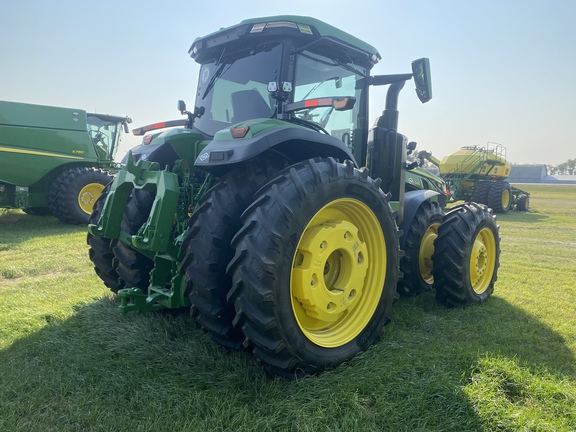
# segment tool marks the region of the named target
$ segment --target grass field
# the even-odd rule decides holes
[[[435,304],[433,293],[397,301],[393,307],[394,319],[385,329],[382,340],[362,354],[333,371],[294,382],[269,378],[249,353],[228,353],[216,346],[186,313],[165,312],[136,315],[120,315],[116,300],[95,275],[87,255],[85,227],[66,226],[55,219],[30,216],[17,211],[0,212],[0,431],[393,431],[576,431],[576,186],[550,186],[530,185],[522,187],[532,192],[530,213],[511,212],[498,217],[502,242],[501,265],[494,295],[484,305],[454,311]]]

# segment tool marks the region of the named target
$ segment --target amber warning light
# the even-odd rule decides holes
[[[233,138],[237,139],[240,138],[244,138],[247,134],[249,132],[250,128],[249,126],[246,126],[242,127],[234,127],[230,129],[231,134]]]
[[[287,112],[300,110],[309,108],[322,107],[333,107],[335,110],[340,111],[348,110],[353,108],[356,101],[355,97],[325,97],[321,98],[309,99],[288,104],[285,109]]]
[[[147,132],[159,129],[165,128],[182,126],[186,126],[186,119],[178,119],[180,120],[175,120],[155,123],[138,128],[133,129],[133,133],[135,136],[139,136],[143,135]]]

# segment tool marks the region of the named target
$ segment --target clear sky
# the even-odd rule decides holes
[[[378,48],[383,58],[372,74],[402,73],[410,71],[410,61],[429,56],[432,65],[433,100],[423,106],[414,95],[412,82],[407,84],[400,96],[400,131],[440,158],[466,145],[484,145],[488,142],[497,142],[507,147],[507,159],[513,163],[543,163],[555,165],[576,157],[576,0],[379,0],[283,1],[259,0],[179,1],[175,0],[153,1],[4,0],[0,17],[0,99],[4,100],[79,108],[89,111],[132,117],[135,127],[159,121],[182,118],[176,108],[177,99],[184,99],[192,107],[199,67],[186,53],[194,39],[248,18],[282,14],[309,15],[341,28]],[[377,87],[371,95],[371,122],[384,108],[385,90]],[[122,152],[138,143],[139,139],[132,137],[124,140]]]

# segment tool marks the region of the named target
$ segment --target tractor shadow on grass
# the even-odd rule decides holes
[[[42,424],[51,425],[52,430],[125,430],[135,430],[137,424],[145,430],[188,430],[171,417],[178,416],[182,419],[197,409],[205,414],[205,404],[212,400],[226,398],[226,393],[241,393],[256,381],[267,382],[261,369],[248,354],[242,352],[231,355],[217,346],[195,323],[192,317],[185,311],[171,311],[141,314],[120,314],[117,298],[107,297],[72,306],[74,311],[71,316],[63,319],[57,312],[44,311],[33,317],[24,317],[20,328],[44,326],[0,350],[0,430],[42,430]],[[0,347],[9,339],[8,330],[0,329]],[[9,412],[19,413],[11,424]],[[121,423],[125,417],[136,423]]]
[[[433,293],[427,293],[415,298],[399,300],[393,307],[394,323],[390,328],[409,339],[414,338],[418,341],[428,341],[439,346],[438,353],[453,353],[464,355],[469,352],[474,354],[499,355],[514,359],[536,370],[545,369],[552,373],[576,378],[576,364],[574,353],[567,347],[565,339],[551,328],[517,306],[496,295],[489,298],[486,303],[462,308],[447,308],[436,303]]]
[[[386,329],[382,340],[337,369],[298,381],[269,378],[252,356],[245,352],[228,352],[220,348],[198,327],[187,313],[168,312],[122,315],[117,311],[118,299],[104,296],[96,288],[94,298],[72,306],[73,314],[63,319],[56,311],[45,311],[33,317],[23,317],[23,327],[44,324],[41,329],[15,341],[0,352],[0,430],[42,430],[42,424],[57,430],[128,430],[132,427],[147,430],[198,430],[202,424],[204,430],[455,430],[483,430],[486,426],[478,415],[476,405],[465,392],[466,387],[488,360],[506,358],[531,371],[547,370],[553,376],[575,379],[574,356],[559,335],[515,306],[497,297],[491,298],[485,305],[463,309],[449,309],[436,305],[431,294],[397,302],[393,309],[395,319]],[[5,329],[0,334],[5,341],[9,336]]]
[[[449,309],[437,304],[432,292],[413,298],[400,299],[393,307],[394,319],[380,343],[374,346],[369,354],[387,359],[387,365],[393,369],[385,372],[389,383],[405,395],[409,402],[399,404],[398,409],[415,411],[409,405],[415,405],[419,416],[425,419],[431,430],[484,430],[499,429],[497,417],[487,425],[486,420],[491,414],[482,413],[482,420],[478,413],[486,409],[485,405],[503,403],[516,415],[522,416],[523,407],[536,403],[541,395],[534,395],[536,386],[555,387],[559,398],[574,398],[562,382],[576,383],[576,359],[565,337],[520,308],[502,298],[493,295],[485,304],[472,306],[462,309]],[[543,418],[556,416],[552,407],[548,413],[549,401],[542,402]],[[522,430],[521,424],[512,420],[511,430]],[[572,413],[566,421],[576,423],[576,416]]]

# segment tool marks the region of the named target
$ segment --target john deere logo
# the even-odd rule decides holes
[[[210,73],[211,72],[207,69],[205,69],[202,73],[202,82],[206,82],[208,80]]]

